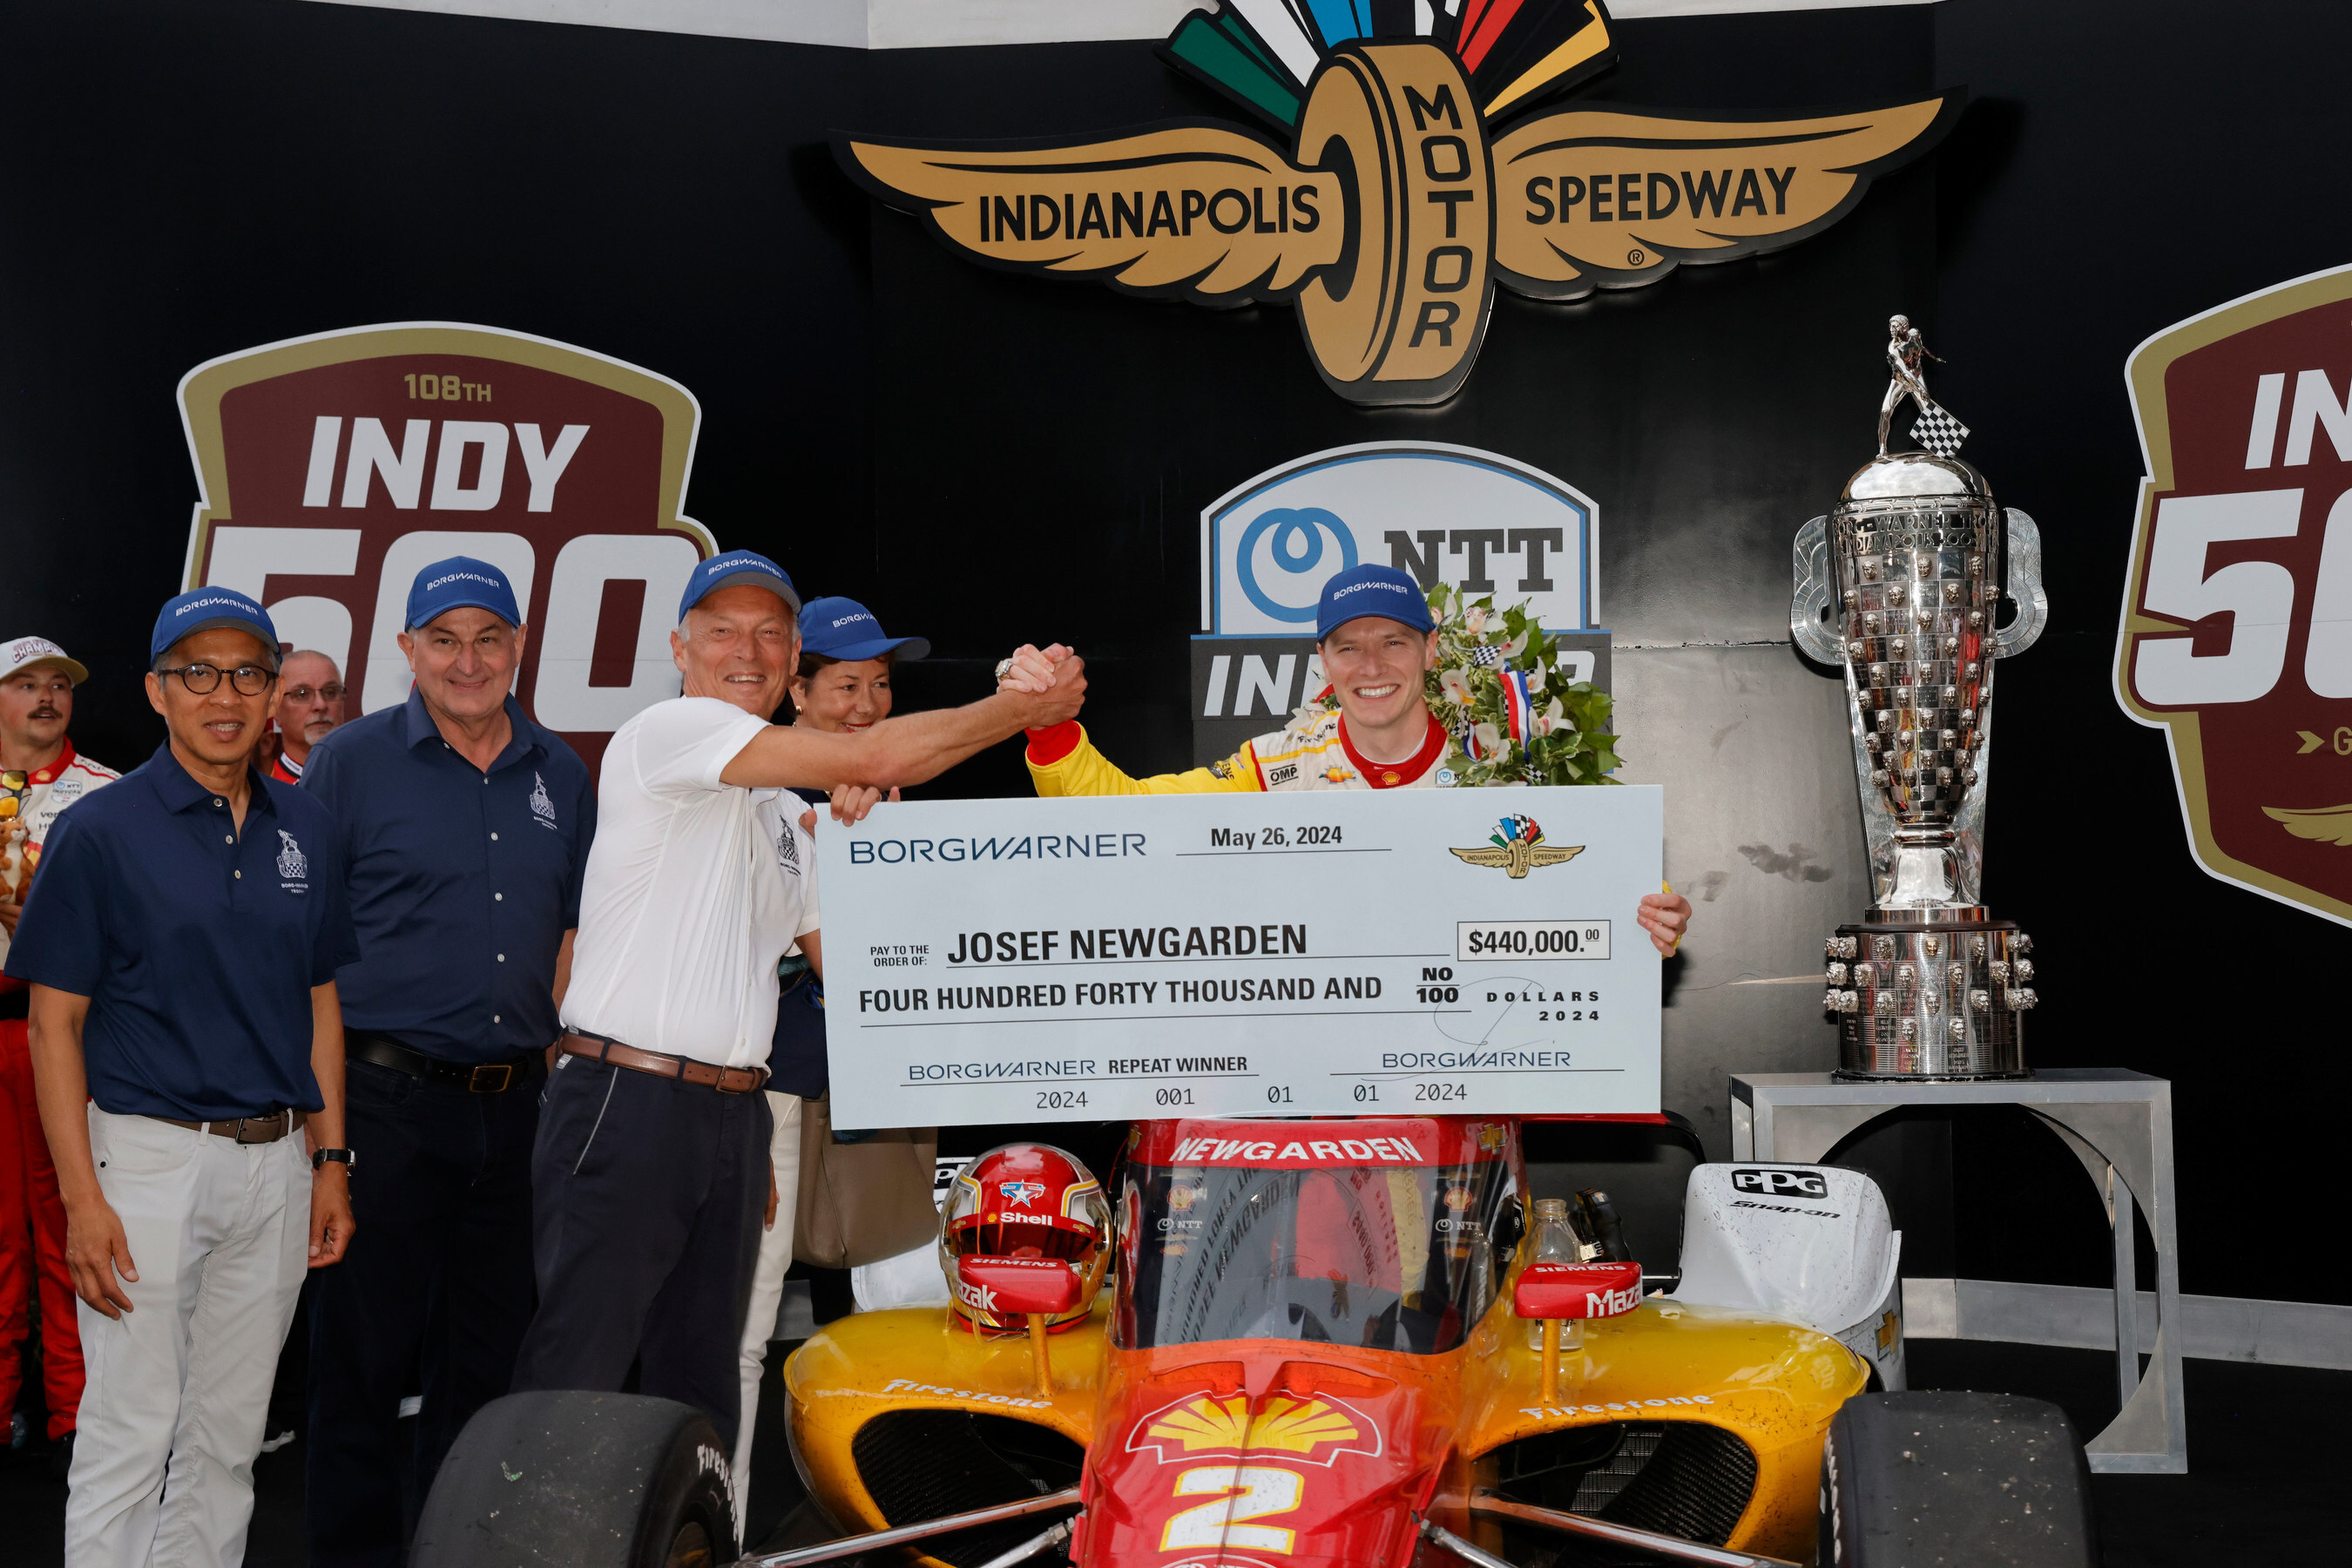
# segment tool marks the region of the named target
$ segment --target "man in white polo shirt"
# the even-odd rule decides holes
[[[646,709],[614,733],[602,759],[597,835],[587,862],[560,1055],[544,1100],[534,1153],[534,1257],[541,1300],[516,1372],[515,1389],[618,1389],[635,1361],[642,1391],[704,1408],[721,1435],[738,1431],[738,1342],[763,1216],[793,1173],[770,1171],[771,1112],[761,1093],[777,1010],[777,962],[797,939],[821,973],[812,845],[795,823],[803,807],[787,785],[833,790],[835,815],[856,821],[887,787],[923,782],[985,746],[1076,714],[1084,694],[1084,671],[1061,666],[1049,691],[1008,690],[965,707],[890,719],[855,733],[771,725],[798,666],[797,592],[772,561],[737,551],[705,563],[689,580],[672,641],[685,694]]]

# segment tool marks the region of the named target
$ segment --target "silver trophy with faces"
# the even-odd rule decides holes
[[[1825,1008],[1842,1027],[1841,1078],[1856,1079],[1967,1079],[2023,1077],[2022,1016],[2035,1005],[2032,939],[2011,922],[1990,919],[1979,895],[1995,663],[2031,647],[2046,621],[2038,527],[2023,511],[1998,509],[1986,478],[1957,456],[1968,430],[1927,395],[1920,334],[1899,316],[1889,330],[1890,387],[1880,417],[1880,454],[1850,479],[1833,512],[1808,522],[1795,539],[1791,629],[1800,650],[1819,662],[1843,666],[1874,896],[1862,921],[1842,925],[1827,942]],[[1906,398],[1919,407],[1911,433],[1926,450],[1887,454],[1888,421]],[[2004,596],[2015,612],[2001,625]]]

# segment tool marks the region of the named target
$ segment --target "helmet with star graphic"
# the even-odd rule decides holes
[[[1073,1265],[1087,1287],[1073,1310],[1051,1319],[1051,1327],[1084,1320],[1112,1237],[1111,1215],[1099,1184],[1082,1162],[1059,1147],[1024,1141],[998,1146],[969,1161],[953,1177],[943,1209],[940,1254],[957,1313],[982,1332],[1022,1332],[1027,1326],[1022,1315],[991,1312],[985,1293],[961,1282],[958,1265],[961,1258],[981,1256],[1060,1259]]]

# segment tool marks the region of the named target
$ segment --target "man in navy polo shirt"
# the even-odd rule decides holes
[[[339,1262],[353,1230],[342,1116],[343,1043],[334,971],[357,955],[333,819],[319,803],[254,771],[250,762],[273,695],[279,643],[261,606],[226,588],[200,588],[166,603],[152,633],[147,695],[168,726],[168,742],[145,764],[59,817],[15,938],[6,972],[31,983],[30,1032],[38,1099],[64,1203],[87,1378],[65,1517],[65,1560],[81,1568],[242,1561],[270,1384],[305,1271]]]
[[[564,742],[527,717],[510,691],[528,633],[506,574],[487,562],[460,557],[428,564],[413,581],[400,644],[415,679],[408,700],[331,731],[310,753],[303,787],[336,815],[363,958],[338,974],[346,1032],[352,1138],[369,1151],[352,1195],[367,1230],[342,1267],[321,1277],[312,1298],[307,1513],[311,1563],[398,1566],[415,1518],[402,1510],[404,1478],[412,1509],[421,1505],[450,1443],[478,1407],[505,1393],[533,1306],[530,1161],[548,1047],[554,1042],[596,807],[586,767]],[[423,1401],[411,1446],[400,1444],[399,1409],[421,1366]]]

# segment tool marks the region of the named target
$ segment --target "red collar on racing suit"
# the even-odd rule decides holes
[[[1344,752],[1367,783],[1375,789],[1399,786],[1412,783],[1438,763],[1444,753],[1449,734],[1433,714],[1429,719],[1427,734],[1419,751],[1411,758],[1396,763],[1380,763],[1368,759],[1352,744],[1343,714],[1339,724],[1339,735]]]
[[[69,736],[61,739],[62,751],[50,764],[30,774],[27,781],[31,786],[54,783],[75,760],[77,753]]]

